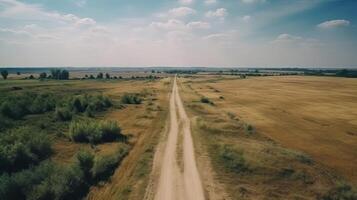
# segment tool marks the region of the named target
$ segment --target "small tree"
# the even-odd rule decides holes
[[[16,73],[17,75],[21,75],[21,73],[19,72]]]
[[[110,74],[108,73],[105,74],[106,78],[106,79],[110,79]]]
[[[96,78],[99,79],[103,79],[103,73],[102,72],[98,73],[98,74]]]
[[[39,77],[40,79],[44,79],[47,78],[47,74],[45,72],[41,72],[43,73],[40,73]]]
[[[7,70],[3,70],[2,69],[1,74],[4,80],[5,79],[6,80],[8,75],[8,71]]]

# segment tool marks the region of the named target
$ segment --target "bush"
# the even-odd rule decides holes
[[[92,172],[93,174],[93,178],[97,181],[99,181],[107,179],[112,175],[117,167],[128,153],[129,152],[129,148],[126,144],[125,146],[120,146],[117,150],[113,155],[97,157],[94,164]]]
[[[69,136],[72,141],[79,142],[88,142],[94,144],[100,143],[103,142],[109,142],[114,141],[119,139],[123,141],[126,139],[126,135],[121,134],[121,130],[117,123],[112,121],[105,121],[97,122],[93,120],[84,120],[86,121],[71,122],[70,127]]]
[[[322,197],[322,200],[356,200],[357,198],[357,191],[356,191],[350,186],[344,183],[339,183],[336,187],[332,189],[326,194]]]
[[[142,100],[137,94],[124,94],[121,99],[121,102],[124,104],[141,104]]]
[[[84,175],[84,177],[86,181],[90,181],[92,177],[91,174],[92,168],[94,164],[94,155],[87,151],[82,150],[78,152],[76,156],[77,160],[77,163],[79,167],[82,171]]]
[[[10,175],[5,173],[0,176],[0,199],[31,199],[27,198],[30,194],[33,189],[34,185],[41,183],[44,179],[54,172],[54,165],[49,162],[42,162],[38,167],[32,168]]]
[[[20,119],[26,115],[29,114],[37,114],[44,113],[48,111],[54,110],[55,106],[55,97],[51,94],[46,93],[42,94],[28,93],[23,93],[23,94],[11,96],[7,97],[1,104],[0,109],[1,114],[9,118],[16,119]]]
[[[218,148],[218,155],[220,160],[227,169],[232,171],[236,173],[240,173],[247,170],[248,168],[242,151],[238,151],[231,147],[231,146],[224,145]]]
[[[212,104],[213,106],[213,102],[209,99],[206,97],[201,97],[201,100],[200,98],[201,103]]]
[[[55,112],[55,116],[57,120],[64,121],[68,121],[72,119],[72,115],[73,115],[71,111],[66,107],[57,107]]]
[[[30,130],[26,128],[20,128],[0,136],[0,172],[15,172],[29,167],[30,165],[39,163],[41,161],[49,157],[52,153],[51,144],[48,138],[45,134],[41,133],[34,133]]]

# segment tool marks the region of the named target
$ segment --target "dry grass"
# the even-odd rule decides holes
[[[142,83],[144,82],[130,81],[124,85],[108,90],[108,94],[115,98],[120,97],[123,92],[136,92],[146,90],[142,93],[146,93],[146,100],[140,105],[131,105],[119,111],[115,111],[107,114],[105,118],[118,120],[122,128],[124,133],[132,135],[130,141],[134,146],[130,153],[112,177],[110,182],[102,186],[92,188],[90,193],[87,199],[142,199],[144,195],[152,165],[152,161],[154,154],[154,150],[165,124],[165,119],[167,115],[168,108],[168,94],[171,89],[171,80],[168,78],[157,81]]]
[[[349,133],[356,130],[356,121],[357,111],[350,108],[357,107],[357,80],[352,79],[317,77],[264,77],[242,80],[220,77],[197,76],[192,78],[181,79],[182,85],[181,92],[188,110],[191,110],[191,116],[195,116],[193,127],[196,134],[196,143],[204,144],[211,156],[218,180],[226,184],[227,190],[233,199],[263,199],[268,196],[274,199],[315,199],[328,191],[337,181],[342,180],[337,176],[342,175],[349,181],[356,182],[356,137]],[[226,172],[221,162],[217,160],[217,145],[231,145],[238,151],[242,151],[250,170],[239,175]],[[213,101],[214,105],[203,104],[199,102],[201,96],[207,97]],[[250,129],[248,123],[254,125]]]

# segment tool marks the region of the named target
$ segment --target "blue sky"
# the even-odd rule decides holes
[[[357,30],[356,26],[357,16],[357,1],[353,0],[154,0],[60,0],[0,0],[0,66],[158,66],[204,66],[227,67],[286,67],[290,66],[313,67],[357,67]]]

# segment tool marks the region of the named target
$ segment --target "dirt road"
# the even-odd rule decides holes
[[[204,194],[200,177],[197,168],[193,144],[190,127],[190,121],[186,113],[179,94],[175,77],[173,88],[170,99],[170,126],[166,144],[163,155],[160,172],[157,189],[155,195],[155,200],[204,200]],[[179,168],[178,160],[178,155],[182,155],[182,158],[179,158],[182,162],[183,166],[183,170]],[[182,154],[179,154],[178,149],[179,145],[182,145]],[[183,134],[183,139],[179,141],[179,133]],[[180,141],[182,144],[178,144]]]

